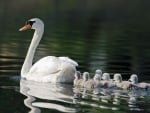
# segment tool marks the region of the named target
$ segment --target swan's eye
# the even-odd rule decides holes
[[[36,22],[34,21],[27,21],[26,24],[27,26],[29,24],[31,26]]]

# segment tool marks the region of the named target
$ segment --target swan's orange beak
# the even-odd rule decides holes
[[[30,29],[31,29],[31,25],[30,24],[26,24],[26,25],[19,29],[19,31],[24,31]]]

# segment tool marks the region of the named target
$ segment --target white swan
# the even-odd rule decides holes
[[[31,80],[41,82],[49,82],[58,83],[56,82],[65,83],[72,83],[74,78],[74,75],[76,71],[76,66],[78,66],[77,62],[76,62],[71,59],[67,57],[62,57],[48,56],[41,59],[33,65],[33,58],[37,47],[42,37],[44,30],[44,24],[41,20],[37,18],[33,18],[26,22],[25,26],[20,29],[19,30],[19,31],[23,31],[29,29],[34,29],[35,31],[29,48],[23,65],[21,71],[21,75],[22,77],[28,79],[26,80]]]

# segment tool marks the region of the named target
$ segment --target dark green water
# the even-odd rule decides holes
[[[141,94],[136,95],[131,92],[131,93],[136,99],[135,107],[130,107],[128,100],[130,100],[130,93],[123,93],[119,98],[120,103],[117,105],[113,105],[114,92],[113,94],[108,93],[110,99],[106,102],[101,102],[103,94],[97,95],[84,96],[82,93],[79,101],[73,99],[74,92],[73,91],[72,86],[53,86],[58,91],[51,91],[47,84],[40,86],[42,90],[50,95],[42,95],[44,94],[35,95],[34,87],[38,86],[36,83],[32,84],[20,81],[20,71],[34,31],[18,32],[19,28],[29,19],[35,17],[41,18],[45,24],[45,30],[44,35],[37,50],[34,60],[35,61],[42,57],[50,55],[59,56],[68,56],[79,63],[78,69],[82,72],[86,71],[90,72],[92,77],[95,70],[99,68],[103,70],[103,72],[108,72],[112,75],[115,73],[121,73],[124,79],[126,79],[133,73],[138,73],[140,81],[150,81],[150,6],[150,1],[136,0],[131,1],[123,0],[94,0],[96,1],[88,0],[23,0],[1,0],[0,3],[0,113],[42,113],[54,112],[58,113],[63,112],[96,113],[104,112],[109,113],[123,113],[127,112],[134,113],[150,113],[149,106],[149,93],[145,92]],[[53,93],[57,93],[58,97],[54,97]],[[60,108],[63,107],[67,107],[65,111]],[[61,97],[61,100],[57,98],[62,95],[66,95]],[[39,102],[48,103],[46,104],[39,104]],[[23,102],[27,100],[27,105]],[[62,89],[68,93],[66,94]]]

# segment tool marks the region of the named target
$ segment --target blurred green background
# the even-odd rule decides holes
[[[93,74],[95,70],[99,68],[105,72],[116,73],[121,73],[128,76],[132,73],[136,73],[143,76],[140,76],[142,80],[147,80],[150,73],[150,37],[150,1],[136,0],[132,1],[126,0],[94,0],[96,1],[88,0],[22,0],[0,0],[0,74],[5,76],[6,75],[19,75],[21,67],[23,62],[34,31],[19,32],[18,29],[24,25],[25,21],[31,18],[37,17],[43,20],[45,24],[45,32],[42,40],[37,50],[34,62],[42,57],[50,55],[59,56],[67,56],[73,59],[79,63],[78,70],[82,71],[88,71]]]

